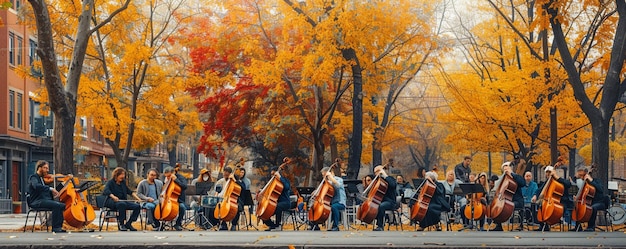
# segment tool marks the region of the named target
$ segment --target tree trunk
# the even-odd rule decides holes
[[[362,107],[363,103],[363,99],[362,86],[363,82],[362,77],[362,69],[354,49],[350,48],[342,50],[342,55],[345,60],[353,62],[351,68],[353,80],[353,95],[352,99],[353,115],[353,130],[349,145],[349,156],[347,174],[347,179],[357,179],[361,165],[362,143],[363,111]]]
[[[64,116],[59,115],[55,112],[54,126],[53,145],[54,151],[55,173],[68,174],[75,174],[73,165],[74,163],[73,157],[74,135],[74,130],[75,116],[68,114]],[[59,148],[71,148],[69,149],[57,149]]]
[[[609,127],[610,129],[609,121],[601,120],[595,120],[591,122],[592,130],[592,165],[596,165],[595,169],[596,171],[591,174],[593,178],[598,178],[606,190],[607,188],[609,165]]]

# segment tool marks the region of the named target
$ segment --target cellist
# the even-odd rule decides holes
[[[102,194],[108,197],[105,202],[105,206],[117,211],[118,231],[137,231],[132,225],[132,222],[136,221],[139,216],[141,208],[139,204],[125,201],[128,195],[132,195],[137,200],[141,199],[133,192],[129,189],[126,183],[126,171],[123,167],[118,167],[113,170],[112,177],[106,184]],[[126,210],[132,210],[131,216],[126,220]]]
[[[512,201],[514,204],[514,208],[519,209],[524,208],[524,200],[521,189],[525,184],[525,180],[522,176],[517,174],[513,172],[513,168],[511,165],[512,162],[506,162],[501,165],[501,169],[504,175],[508,175],[512,177],[514,182],[518,185],[512,197]],[[496,227],[489,231],[503,231],[501,223],[496,223]],[[501,177],[495,184],[496,191],[499,189],[500,183],[504,177]],[[517,230],[521,230],[522,226],[522,222],[520,222],[520,228]],[[525,165],[517,165],[518,168]]]
[[[229,166],[225,166],[223,169],[223,177],[216,182],[215,187],[217,189],[221,189],[221,191],[216,195],[223,198],[227,189],[225,186],[226,182],[230,179],[232,184],[239,184],[241,187],[241,189],[245,189],[245,184],[240,180],[233,173],[233,169]],[[231,231],[235,231],[240,217],[240,212],[238,212],[234,217],[231,222]],[[238,206],[238,210],[243,210],[243,202],[240,195],[237,201]],[[227,223],[221,220],[220,229],[218,230],[228,230]]]
[[[568,195],[571,185],[570,181],[563,178],[556,174],[554,166],[548,166],[543,170],[545,171],[546,181],[542,182],[539,186],[534,195],[532,197],[530,202],[535,203],[540,195],[544,187],[550,179],[552,177],[559,183],[563,184],[564,189],[563,194],[560,199],[560,202],[564,209],[571,208],[573,206]],[[538,229],[534,231],[550,231],[550,226],[544,222],[540,224]],[[545,194],[550,194],[549,192]]]
[[[603,187],[599,180],[592,178],[587,167],[583,166],[579,166],[576,170],[578,171],[576,175],[578,179],[577,184],[578,182],[582,183],[579,189],[582,189],[584,182],[588,182],[591,186],[595,187],[595,194],[593,198],[591,207],[592,211],[587,227],[584,231],[587,232],[591,232],[595,231],[596,215],[598,210],[603,210],[607,208],[605,204],[605,199],[606,197],[603,192]],[[571,230],[577,231],[581,231],[581,222],[576,221],[576,227]]]
[[[430,179],[436,186],[435,190],[432,196],[427,209],[425,217],[419,222],[419,227],[416,231],[421,231],[430,226],[436,225],[440,222],[440,218],[441,212],[446,212],[450,211],[450,205],[446,198],[445,189],[443,183],[437,180],[439,175],[434,171],[429,171],[425,173],[426,180]],[[437,229],[439,231],[442,229],[438,226]]]
[[[374,168],[374,175],[377,175],[382,178],[387,182],[387,191],[386,191],[382,201],[379,206],[377,211],[376,221],[377,227],[372,230],[374,231],[384,231],[384,224],[385,212],[397,208],[396,195],[396,182],[395,178],[388,175],[385,171],[387,169],[386,166],[380,165]]]
[[[48,208],[52,210],[52,231],[58,233],[65,233],[66,231],[62,229],[62,227],[64,220],[63,213],[65,209],[66,205],[53,199],[59,196],[60,194],[55,188],[47,186],[44,181],[44,177],[48,176],[49,170],[49,165],[47,161],[39,160],[36,165],[36,172],[29,177],[29,184],[27,198],[28,206],[35,208]]]
[[[292,192],[290,187],[290,183],[288,179],[280,174],[278,166],[271,169],[271,175],[280,180],[283,186],[282,192],[278,198],[274,215],[276,220],[274,223],[271,219],[263,220],[264,224],[269,227],[264,231],[272,231],[281,230],[282,212],[290,209],[291,205],[290,196]]]
[[[331,217],[332,227],[327,231],[339,231],[338,224],[340,217],[341,210],[345,210],[347,198],[342,178],[335,176],[334,172],[329,167],[325,167],[321,169],[321,173],[332,186],[334,189],[334,195],[331,201]]]
[[[178,184],[181,188],[181,192],[179,196],[178,195],[179,213],[175,222],[174,229],[178,231],[182,231],[183,229],[182,225],[182,221],[185,215],[187,209],[189,209],[185,203],[186,198],[185,193],[186,188],[187,190],[187,179],[178,172],[181,166],[178,162],[174,168],[169,166],[164,169],[163,174],[165,179],[164,182],[167,182],[168,179]]]

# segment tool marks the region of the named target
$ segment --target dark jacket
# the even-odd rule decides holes
[[[458,179],[464,182],[465,183],[469,182],[469,176],[471,172],[471,168],[469,165],[467,168],[463,166],[463,162],[462,162],[455,166],[455,171],[456,179]]]
[[[593,199],[592,204],[601,203],[605,203],[605,198],[608,198],[604,195],[603,188],[603,187],[599,180],[596,178],[594,178],[592,182],[590,184],[595,187],[595,194]]]
[[[29,205],[37,201],[44,200],[52,200],[52,192],[49,186],[45,185],[43,181],[42,177],[35,173],[29,177],[29,184],[28,189],[27,202]]]
[[[420,221],[420,227],[425,228],[437,224],[440,220],[440,216],[441,212],[447,212],[451,209],[449,203],[445,197],[445,190],[443,185],[441,182],[435,181],[436,187],[435,191],[429,203],[426,215],[422,221]]]
[[[178,173],[175,173],[176,177],[175,183],[176,182],[181,188],[181,192],[178,198],[178,203],[185,203],[186,200],[186,196],[185,191],[187,188],[187,180],[185,177]]]
[[[387,182],[387,190],[384,197],[383,196],[383,201],[388,201],[394,204],[395,207],[396,203],[396,193],[397,183],[394,177],[388,176],[387,177],[383,179]]]
[[[290,196],[292,193],[289,180],[286,177],[282,176],[281,176],[280,180],[283,185],[283,189],[278,199],[278,202],[281,203],[283,202],[290,203]]]

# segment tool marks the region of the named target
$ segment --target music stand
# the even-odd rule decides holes
[[[207,195],[209,191],[213,188],[214,182],[196,182],[195,189],[195,195],[201,195],[199,196],[206,195]]]
[[[482,193],[486,192],[482,185],[475,183],[462,183],[458,185],[461,190],[462,190],[462,194],[466,195],[470,195],[470,202],[466,205],[470,205],[471,209],[471,213],[470,218],[471,229],[478,228],[473,224],[475,223],[474,216],[474,206],[472,205],[473,201],[474,193]],[[463,212],[463,210],[460,211]]]
[[[249,190],[242,189],[240,195],[242,198],[244,208],[246,206],[250,207],[248,209],[249,212],[248,217],[248,224],[246,224],[245,229],[249,230],[249,227],[251,227],[258,231],[258,228],[253,225],[251,221],[252,213],[252,206],[254,205],[254,201],[252,197],[251,191]]]
[[[415,179],[411,179],[413,184],[413,187],[414,185],[416,189],[419,188],[425,179],[423,178],[417,178]]]

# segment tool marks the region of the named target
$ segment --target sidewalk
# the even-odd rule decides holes
[[[21,213],[17,214],[0,214],[0,232],[8,232],[21,231],[24,227],[26,220],[26,213]],[[96,218],[90,223],[97,227],[99,219],[100,211],[96,209]],[[27,226],[32,226],[34,217],[34,212],[32,212],[29,217],[29,221]],[[36,225],[40,225],[40,220],[41,219],[37,218],[35,224]],[[109,226],[116,226],[116,222],[111,222]]]

